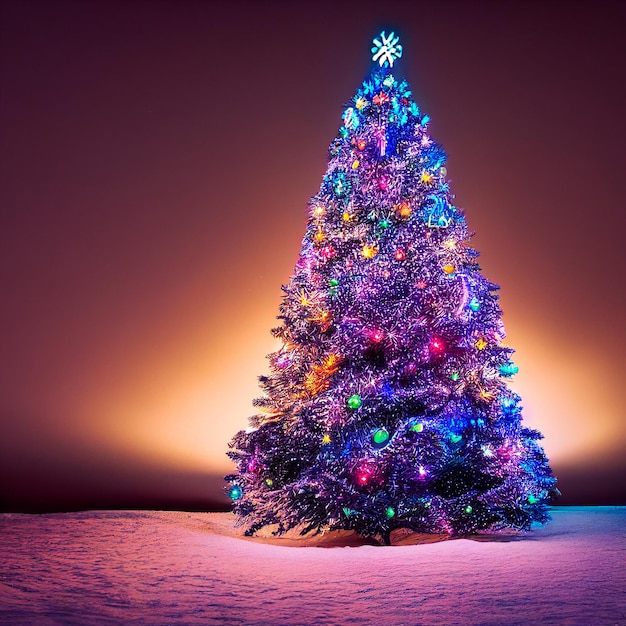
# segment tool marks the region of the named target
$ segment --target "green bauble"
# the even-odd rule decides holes
[[[361,395],[355,394],[349,397],[347,401],[348,406],[353,409],[358,409],[362,404],[362,400],[360,396]]]
[[[386,443],[389,439],[389,432],[384,428],[380,428],[374,432],[372,438],[374,443],[378,445],[382,445]]]

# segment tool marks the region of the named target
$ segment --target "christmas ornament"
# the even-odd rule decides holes
[[[406,257],[405,251],[402,249],[396,249],[394,253],[394,258],[398,261],[404,261]]]
[[[384,428],[380,428],[375,431],[372,437],[373,441],[376,445],[383,445],[387,443],[389,439],[389,435],[388,431]]]
[[[358,409],[362,404],[362,400],[360,396],[361,395],[354,394],[348,398],[347,405],[352,409]]]

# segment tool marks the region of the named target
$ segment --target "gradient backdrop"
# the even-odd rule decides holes
[[[383,27],[397,28],[406,50],[402,65],[422,109],[432,117],[431,132],[449,153],[448,170],[458,205],[464,207],[486,277],[500,284],[504,319],[520,371],[513,384],[524,400],[526,422],[545,433],[544,445],[560,480],[561,504],[626,503],[624,211],[626,15],[623,2],[390,2],[47,2],[1,2],[0,147],[0,495],[2,509],[31,511],[129,507],[207,509],[226,505],[220,477],[232,467],[225,454],[230,437],[247,424],[267,353],[275,348],[269,332],[278,310],[281,284],[288,280],[304,233],[307,201],[317,190],[326,167],[326,149],[338,129],[343,108],[369,70],[369,41]]]

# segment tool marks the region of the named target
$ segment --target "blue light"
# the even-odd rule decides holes
[[[370,49],[373,54],[372,60],[379,63],[380,67],[393,67],[394,61],[402,56],[402,47],[399,43],[399,38],[393,31],[387,36],[383,30],[379,36],[373,39],[374,46]]]
[[[233,485],[229,491],[229,497],[233,500],[237,500],[241,498],[242,494],[242,488],[237,485]]]
[[[469,307],[472,311],[477,312],[480,308],[480,301],[475,297],[473,297],[469,303]]]

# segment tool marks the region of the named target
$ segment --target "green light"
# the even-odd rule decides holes
[[[374,432],[373,436],[373,440],[375,444],[381,445],[385,443],[389,440],[389,435],[388,431],[384,428],[380,428]]]
[[[472,298],[472,299],[469,303],[469,307],[472,311],[477,312],[480,308],[480,301],[476,298]]]
[[[453,372],[450,376],[451,380],[454,381],[458,381],[460,377],[460,374],[457,372]]]
[[[343,511],[344,513],[347,517],[351,515],[353,512],[350,508],[346,507],[343,507]]]
[[[272,487],[273,485],[273,480],[271,478],[267,478],[265,481],[265,483],[268,487]]]
[[[419,422],[414,424],[413,424],[410,429],[413,432],[422,432],[424,428],[424,427],[423,423]]]
[[[466,514],[471,514],[473,509],[472,510],[472,506],[468,505],[469,506],[466,506],[464,510]]]
[[[338,286],[339,282],[337,279],[330,279],[329,281],[329,285],[332,287],[334,287]]]
[[[455,444],[459,443],[462,439],[462,437],[461,435],[453,434],[450,436],[450,440]]]
[[[355,394],[351,396],[350,397],[347,402],[348,406],[353,409],[358,409],[362,404],[362,400],[360,396],[361,395]]]
[[[392,518],[394,517],[396,513],[394,509],[392,507],[388,507],[386,510],[386,515],[388,518]]]
[[[384,230],[390,227],[391,226],[391,222],[388,220],[386,219],[382,219],[378,224],[379,227]]]
[[[535,504],[539,501],[538,500],[534,495],[530,494],[527,499],[530,505],[531,504]]]

